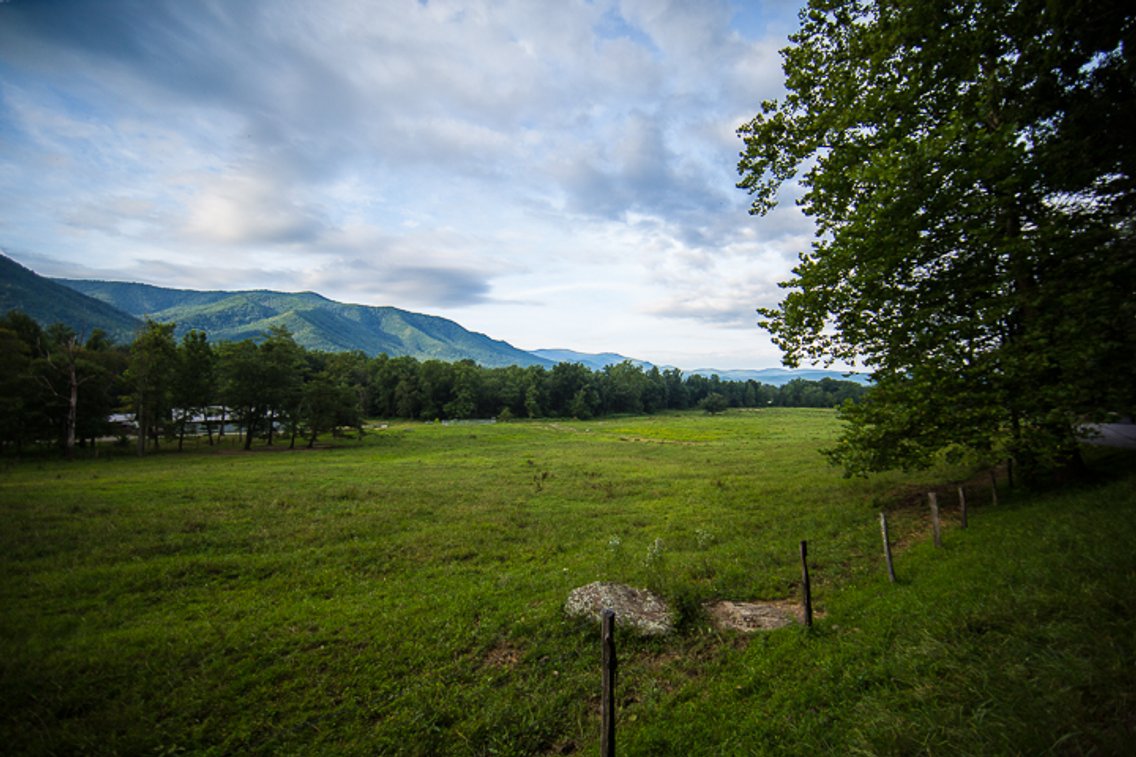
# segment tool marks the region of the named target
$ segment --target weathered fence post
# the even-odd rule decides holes
[[[961,527],[964,529],[968,527],[968,515],[966,498],[963,486],[960,484],[958,487],[958,495],[961,518]]]
[[[929,492],[928,495],[932,520],[933,538],[934,547],[938,548],[942,547],[940,518],[937,500],[937,494],[934,492]]]
[[[896,576],[894,570],[886,513],[880,512],[879,517],[888,574],[889,580],[892,584],[896,582]]]
[[[614,636],[615,614],[612,609],[604,609],[602,615],[602,673],[603,689],[601,703],[602,730],[601,735],[601,757],[615,757],[615,694],[617,661]]]
[[[997,486],[996,471],[991,468],[990,475],[992,491],[992,505],[996,506],[998,502]]]
[[[803,613],[805,627],[811,627],[813,620],[813,613],[812,609],[810,580],[807,561],[807,541],[803,540],[800,543],[800,552],[802,565]]]

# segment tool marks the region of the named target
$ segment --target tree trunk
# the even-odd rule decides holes
[[[1055,476],[1055,483],[1063,484],[1086,480],[1089,476],[1089,469],[1082,455],[1079,441],[1072,427],[1063,428],[1063,439],[1057,454]]]
[[[73,361],[69,367],[69,398],[68,415],[66,425],[66,453],[69,458],[74,457],[75,453],[76,429],[77,421],[78,383],[75,367]]]
[[[145,455],[146,449],[146,435],[147,431],[146,424],[145,399],[144,394],[140,394],[137,404],[137,410],[135,419],[137,427],[137,453],[140,457]]]

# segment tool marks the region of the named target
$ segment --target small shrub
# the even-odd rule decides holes
[[[709,414],[714,415],[723,412],[729,408],[729,401],[724,395],[715,392],[708,395],[699,403],[699,407]]]
[[[668,597],[674,617],[674,626],[679,633],[686,633],[700,627],[706,619],[706,614],[702,604],[702,597],[694,587],[684,585],[673,588]]]

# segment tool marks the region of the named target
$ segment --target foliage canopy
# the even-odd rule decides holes
[[[925,465],[939,449],[970,449],[989,456],[1009,452],[1030,472],[1076,461],[1076,430],[1085,419],[1136,408],[1136,251],[1133,244],[1136,159],[1136,81],[1132,58],[1136,17],[1132,4],[1102,0],[1000,0],[927,3],[916,0],[812,0],[801,14],[801,26],[783,53],[787,94],[742,126],[741,186],[753,195],[752,213],[765,214],[776,204],[779,187],[797,177],[805,190],[798,204],[816,220],[817,240],[801,256],[781,305],[759,311],[790,366],[806,360],[856,362],[872,369],[876,385],[865,402],[844,411],[849,425],[831,456],[851,473]]]

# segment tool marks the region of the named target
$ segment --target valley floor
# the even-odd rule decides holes
[[[770,409],[711,417],[693,413],[587,422],[524,422],[474,426],[394,423],[324,449],[269,454],[200,448],[146,457],[5,460],[0,487],[0,741],[9,754],[190,753],[490,754],[593,753],[599,744],[599,627],[563,614],[570,589],[599,579],[650,587],[672,603],[679,629],[665,639],[619,636],[618,741],[620,754],[1123,754],[1136,740],[1136,483],[1132,452],[1102,449],[1091,453],[1099,481],[1048,495],[1001,489],[995,506],[987,483],[968,488],[969,528],[960,528],[953,485],[973,473],[961,468],[847,481],[818,454],[838,430],[831,411]],[[751,635],[715,630],[701,607],[714,600],[797,601],[801,540],[807,538],[817,623]],[[933,548],[923,493],[936,488],[946,521],[942,549]],[[888,511],[898,583],[886,580],[878,519]]]

